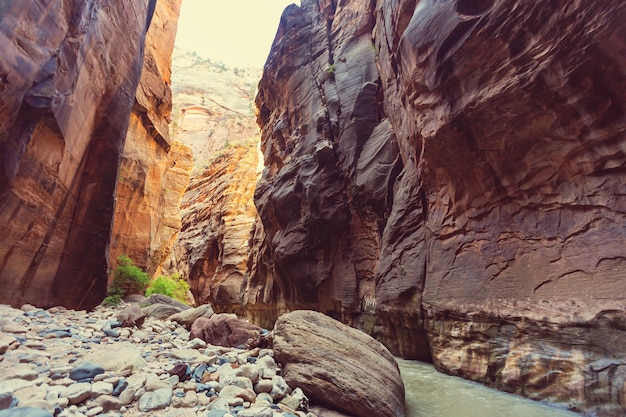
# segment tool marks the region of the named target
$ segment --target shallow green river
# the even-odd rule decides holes
[[[407,417],[580,417],[579,414],[568,411],[509,394],[490,389],[482,385],[458,378],[445,375],[436,371],[432,365],[396,358],[400,367],[406,390]]]

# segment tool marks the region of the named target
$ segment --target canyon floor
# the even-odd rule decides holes
[[[213,346],[199,339],[190,340],[190,331],[183,325],[173,321],[148,317],[140,327],[118,327],[117,315],[127,304],[116,307],[98,307],[92,312],[68,310],[59,306],[45,310],[26,305],[19,309],[0,304],[0,411],[0,416],[59,416],[63,417],[100,416],[153,416],[186,417],[197,416],[220,417],[226,416],[315,417],[314,413],[295,410],[306,409],[306,398],[299,389],[292,390],[280,375],[272,349],[251,349]]]

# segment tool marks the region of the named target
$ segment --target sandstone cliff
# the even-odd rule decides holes
[[[121,2],[114,5],[105,1],[52,0],[44,3],[26,0],[17,2],[4,2],[0,8],[0,227],[0,302],[19,306],[28,302],[42,307],[60,305],[76,308],[90,308],[99,303],[105,295],[107,277],[107,251],[110,239],[117,173],[130,113],[141,72],[144,39],[156,2]]]
[[[195,174],[185,193],[181,207],[183,227],[174,245],[170,259],[166,266],[172,272],[177,272],[189,282],[195,301],[199,304],[210,303],[216,311],[231,311],[240,304],[240,294],[247,268],[250,239],[256,217],[253,195],[257,177],[258,153],[255,147],[235,146],[227,148],[207,169]]]
[[[255,195],[264,233],[256,235],[252,271],[242,298],[249,316],[262,323],[271,321],[284,309],[315,308],[374,334],[398,355],[432,360],[439,369],[534,398],[561,401],[573,407],[618,416],[626,410],[626,354],[621,343],[626,333],[624,284],[626,233],[625,43],[626,5],[616,0],[589,2],[402,1],[368,2],[320,0],[302,0],[302,7],[290,6],[284,14],[260,84],[257,100],[266,168]]]
[[[116,195],[116,206],[110,252],[110,258],[113,265],[119,255],[126,254],[150,275],[157,273],[162,262],[167,258],[180,227],[180,202],[189,180],[192,163],[191,149],[170,139],[169,130],[170,115],[172,110],[171,77],[171,59],[176,32],[181,0],[158,1],[146,41],[146,46],[140,83],[136,93],[119,174]]]
[[[172,254],[164,264],[164,271],[168,274],[178,273],[190,283],[192,292],[197,303],[210,303],[219,312],[240,311],[240,294],[247,268],[250,238],[254,228],[256,217],[253,195],[258,173],[258,156],[259,131],[253,110],[254,91],[262,70],[253,68],[230,68],[223,64],[180,49],[175,49],[173,59],[173,84],[174,120],[172,124],[172,136],[189,146],[194,153],[194,170],[182,204],[182,230],[175,242]]]

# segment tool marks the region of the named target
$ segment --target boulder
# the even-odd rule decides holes
[[[190,306],[170,297],[163,294],[153,294],[146,298],[144,302],[151,305],[156,304],[162,304],[178,308],[181,311],[185,310],[190,309]]]
[[[83,358],[84,362],[90,362],[98,364],[108,372],[113,372],[117,374],[129,374],[141,370],[147,363],[138,350],[130,343],[125,342],[117,344],[115,349],[104,346],[99,349],[94,351]]]
[[[401,417],[405,416],[404,397],[404,387],[397,364],[390,352],[379,342],[361,331],[354,329],[318,312],[301,310],[282,315],[277,321],[274,330],[274,348],[276,359],[283,367],[283,376],[290,387],[300,387],[311,401],[357,417]]]
[[[191,328],[190,339],[197,338],[201,339],[213,345],[229,347],[248,346],[254,344],[259,340],[262,329],[244,320],[239,319],[235,314],[215,314],[209,318],[201,317],[195,320]]]
[[[211,306],[207,304],[194,308],[190,308],[175,314],[169,317],[169,320],[176,322],[184,326],[189,330],[190,330],[192,326],[196,319],[200,317],[209,318],[214,314],[214,312]]]
[[[153,304],[143,308],[143,312],[146,316],[155,318],[160,320],[164,320],[168,318],[173,315],[182,311],[179,307],[174,306],[165,304],[157,303],[158,304]]]
[[[132,304],[121,311],[117,314],[117,319],[122,327],[132,327],[136,326],[139,328],[142,326],[145,320],[145,315],[142,309],[136,304]]]

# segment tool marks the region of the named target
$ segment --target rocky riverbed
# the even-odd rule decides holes
[[[297,410],[307,402],[301,390],[291,390],[280,375],[271,349],[244,349],[209,345],[201,339],[190,339],[190,331],[177,322],[147,317],[140,327],[120,327],[118,316],[123,308],[101,307],[92,312],[67,310],[63,308],[39,309],[27,305],[18,310],[4,305],[0,307],[3,324],[0,336],[0,380],[0,408],[18,407],[0,413],[0,415],[59,416],[127,416],[146,415],[176,417],[204,416],[217,417],[236,415],[241,417],[264,416],[314,416]]]
[[[301,388],[288,384],[283,376],[283,365],[279,364],[271,347],[272,333],[239,320],[233,315],[214,314],[209,305],[183,311],[178,306],[155,304],[142,308],[137,304],[123,304],[117,307],[99,307],[90,312],[70,310],[60,307],[43,310],[26,304],[19,309],[0,304],[0,417],[158,416],[177,417],[316,417],[345,415],[320,407],[309,407],[309,400]],[[215,323],[228,323],[220,330],[214,327],[212,332],[233,346],[217,346],[195,336],[207,337]],[[241,343],[242,339],[256,332],[257,337],[252,337]],[[338,386],[337,399],[345,395]],[[314,373],[324,375],[323,365]],[[366,414],[350,409],[352,415]],[[402,410],[393,415],[404,415],[402,400]]]

